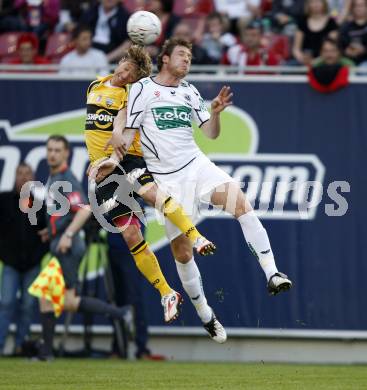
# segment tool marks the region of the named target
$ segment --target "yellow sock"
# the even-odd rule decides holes
[[[135,261],[137,267],[140,271],[151,284],[155,288],[160,291],[161,297],[170,293],[172,289],[168,284],[160,268],[160,266],[156,257],[149,247],[145,240],[142,240],[141,242],[130,249],[130,253],[131,253]]]
[[[186,214],[181,205],[175,202],[174,198],[168,197],[165,201],[162,210],[165,216],[171,222],[176,226],[189,238],[193,244],[197,238],[202,236],[196,228],[192,221]]]

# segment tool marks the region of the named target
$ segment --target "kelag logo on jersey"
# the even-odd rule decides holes
[[[191,108],[184,106],[167,106],[163,107],[157,107],[152,109],[152,113],[157,126],[160,130],[164,130],[177,128],[184,127],[191,127]]]

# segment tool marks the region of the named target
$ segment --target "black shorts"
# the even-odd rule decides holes
[[[56,251],[57,246],[61,237],[61,234],[53,238],[50,243],[50,250],[51,254],[57,258],[59,262],[62,269],[64,279],[66,288],[69,289],[76,288],[78,283],[78,277],[79,267],[82,259],[86,251],[86,246],[84,241],[77,233],[72,240],[72,245],[69,251],[63,254]]]
[[[97,197],[99,205],[103,203],[108,205],[106,211],[112,220],[118,217],[135,214],[139,215],[142,211],[136,200],[138,196],[137,190],[146,184],[154,182],[154,178],[148,170],[143,157],[127,154],[114,171],[97,186]]]

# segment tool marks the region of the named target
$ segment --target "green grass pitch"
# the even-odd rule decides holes
[[[9,390],[90,390],[128,390],[132,389],[177,390],[183,389],[194,390],[204,390],[269,389],[276,390],[290,389],[295,390],[302,389],[323,390],[321,389],[344,390],[367,389],[367,368],[363,366],[355,366],[279,365],[263,363],[252,364],[238,363],[191,363],[169,362],[126,362],[119,360],[92,360],[60,359],[50,363],[29,361],[21,359],[8,359],[2,358],[0,362],[0,389]]]

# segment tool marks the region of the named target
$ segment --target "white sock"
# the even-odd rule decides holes
[[[266,276],[267,280],[278,271],[275,262],[274,257],[269,240],[267,233],[254,211],[251,211],[239,217],[238,220],[240,224],[246,241],[250,249],[258,259],[259,262]]]
[[[176,260],[176,265],[179,277],[182,283],[183,287],[188,295],[198,314],[203,323],[206,323],[210,321],[212,316],[212,309],[208,306],[206,298],[204,292],[200,272],[193,257],[189,262],[185,264],[181,263]]]

